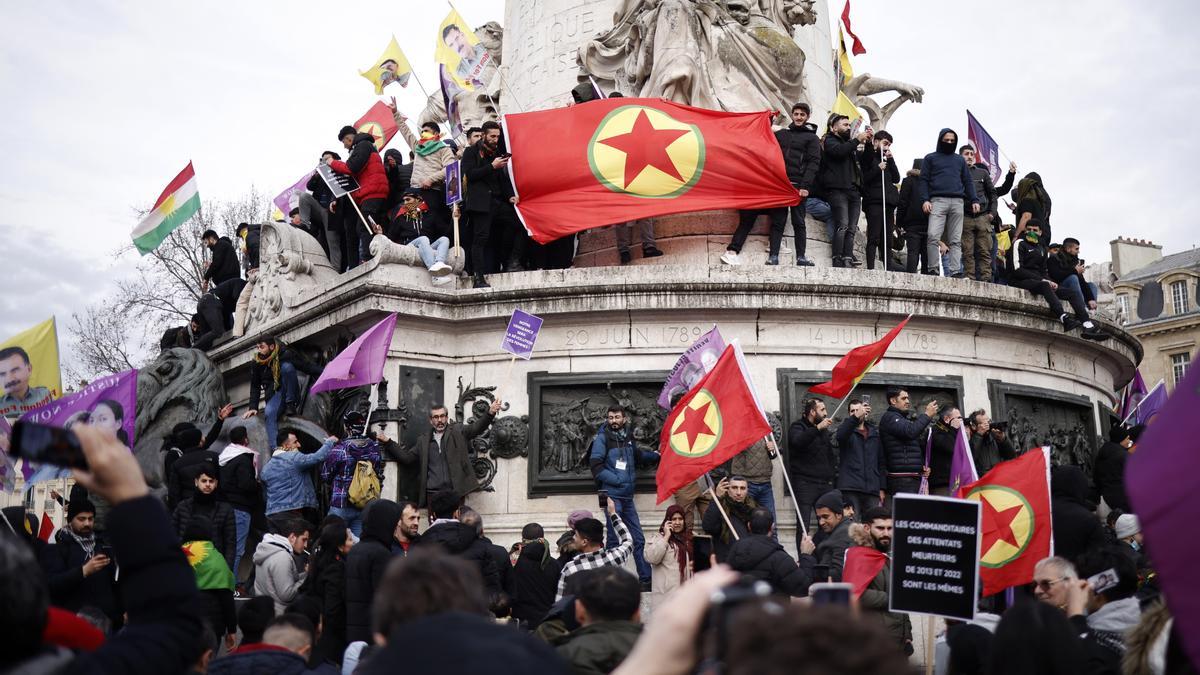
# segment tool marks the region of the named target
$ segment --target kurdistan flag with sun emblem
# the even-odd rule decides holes
[[[217,550],[211,541],[200,540],[184,542],[182,548],[186,558],[194,572],[198,589],[203,590],[233,590],[235,586],[235,578],[221,552]]]
[[[982,507],[981,524],[980,571],[984,596],[995,594],[1011,587],[1032,582],[1035,564],[1040,560],[1053,554],[1049,466],[1049,447],[1031,449],[1016,459],[1001,462],[976,482],[958,489],[957,497],[979,501]]]
[[[155,249],[175,229],[194,215],[201,206],[192,163],[190,163],[172,180],[160,195],[152,208],[142,219],[131,234],[134,245],[141,254],[145,255]]]
[[[519,202],[517,209],[530,235],[541,244],[578,231],[653,216],[717,209],[757,209],[797,204],[800,198],[788,180],[779,146],[770,128],[770,113],[729,113],[696,108],[659,99],[609,98],[559,109],[504,115],[506,142],[512,154],[510,169]]]
[[[678,402],[665,421],[660,438],[660,458],[656,478],[658,503],[662,503],[676,491],[718,465],[723,464],[752,444],[764,438],[772,430],[755,393],[738,346],[731,343],[724,351],[714,367]]]

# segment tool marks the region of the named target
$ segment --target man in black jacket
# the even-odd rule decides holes
[[[1127,513],[1131,511],[1124,485],[1125,466],[1128,458],[1129,450],[1133,443],[1127,428],[1118,424],[1109,431],[1108,441],[1104,443],[1098,451],[1094,470],[1093,479],[1097,489],[1110,510],[1119,510]]]
[[[340,273],[346,271],[348,262],[346,223],[349,222],[353,227],[362,228],[357,215],[345,197],[339,200],[333,198],[333,193],[320,175],[315,172],[304,187],[326,211],[326,237],[329,244],[329,255],[330,263],[334,270]],[[321,156],[320,162],[324,164],[341,160],[340,154],[334,151],[324,151]],[[343,218],[346,213],[352,215],[351,219]],[[357,239],[359,230],[355,230],[353,234]]]
[[[521,626],[532,631],[542,620],[554,602],[558,580],[561,570],[561,563],[551,555],[550,544],[545,538],[544,528],[539,523],[529,523],[522,529],[519,556],[513,568],[514,588],[512,595],[512,616],[521,622]]]
[[[215,230],[208,229],[202,236],[202,240],[212,253],[212,257],[203,275],[202,291],[207,291],[211,282],[214,287],[226,281],[240,277],[239,262],[231,240],[227,237],[219,237]]]
[[[964,199],[964,220],[961,244],[963,270],[967,279],[986,281],[992,281],[991,272],[991,262],[993,235],[992,220],[998,198],[990,173],[985,166],[976,162],[977,152],[973,145],[965,144],[958,150],[967,165],[969,174],[974,185],[974,190],[979,201],[979,208],[976,213]]]
[[[483,543],[494,564],[500,589],[512,599],[514,592],[514,582],[513,565],[507,550],[500,546],[494,544],[484,533],[482,517],[478,512],[466,506],[460,508],[459,516],[462,524],[475,529],[478,540]]]
[[[925,465],[923,441],[932,416],[937,413],[939,406],[935,400],[928,401],[923,414],[910,421],[907,416],[911,408],[910,395],[905,389],[889,388],[887,392],[889,407],[880,418],[879,428],[887,469],[886,485],[889,494],[918,492],[921,476],[929,476],[929,467]]]
[[[949,405],[940,409],[932,425],[932,435],[930,439],[930,465],[929,487],[931,495],[950,496],[950,475],[955,447],[962,424],[962,413],[957,407]]]
[[[400,480],[401,498],[409,499],[428,507],[437,492],[450,492],[458,501],[479,487],[469,458],[469,444],[471,440],[485,432],[502,406],[502,402],[498,399],[491,403],[487,411],[465,426],[461,421],[450,422],[447,408],[439,402],[430,407],[430,429],[420,434],[413,446],[400,446],[396,456],[400,463],[417,468],[415,480]]]
[[[345,563],[346,577],[345,595],[346,611],[346,637],[348,642],[361,641],[371,643],[372,604],[386,568],[393,555],[391,550],[395,540],[395,532],[401,517],[401,507],[391,500],[379,499],[369,503],[364,513],[361,540],[351,548]]]
[[[871,137],[870,131],[864,131],[856,137],[851,137],[851,123],[848,117],[835,113],[829,117],[827,132],[823,139],[819,176],[822,192],[830,206],[835,229],[832,244],[832,262],[834,267],[852,267],[861,264],[854,256],[854,241],[861,208],[861,175],[859,159]]]
[[[418,548],[429,546],[440,546],[444,551],[473,563],[478,567],[485,588],[489,594],[501,591],[499,575],[496,564],[485,543],[478,535],[475,527],[462,522],[462,503],[450,493],[442,492],[434,495],[430,508],[431,513],[435,519],[432,526],[426,530],[417,544]]]
[[[196,314],[191,318],[198,328],[196,337],[192,346],[206,352],[217,340],[234,326],[234,316],[239,298],[247,282],[238,276],[218,284],[203,294],[197,302]]]
[[[921,171],[922,160],[914,160],[913,165],[901,182],[897,212],[898,227],[905,242],[906,256],[905,273],[924,273],[931,263],[926,259],[927,251],[926,247],[929,216],[923,210],[917,195],[917,186]]]
[[[870,406],[859,399],[851,399],[848,407],[849,415],[838,428],[835,435],[839,448],[839,467],[836,485],[846,500],[853,505],[856,517],[861,518],[868,508],[878,505],[884,500],[884,477],[886,469],[878,428],[868,420],[871,411]]]
[[[1069,301],[1079,319],[1085,323],[1085,333],[1097,333],[1099,328],[1088,328],[1089,318],[1088,310],[1095,310],[1097,306],[1095,295],[1092,287],[1083,276],[1085,266],[1079,257],[1080,243],[1076,238],[1067,237],[1063,242],[1058,252],[1047,257],[1047,272],[1050,280],[1059,285],[1056,291],[1058,297]],[[1080,308],[1086,308],[1082,313]]]
[[[56,531],[54,544],[43,549],[41,561],[49,587],[51,601],[56,606],[75,612],[84,607],[94,607],[104,612],[115,625],[119,625],[121,614],[114,589],[115,577],[111,547],[94,532],[95,506],[85,498],[75,496],[67,505],[68,526]]]
[[[471,260],[475,288],[489,287],[483,276],[498,269],[491,257],[508,260],[504,271],[520,271],[528,236],[520,225],[513,207],[517,200],[507,174],[509,156],[501,151],[501,132],[499,124],[493,121],[483,123],[483,138],[466,150],[461,161],[461,171],[466,184],[463,208],[470,215],[472,226]],[[506,247],[500,245],[507,238],[513,242],[507,256],[501,255]]]
[[[218,456],[221,489],[219,496],[233,508],[237,539],[231,568],[235,578],[239,577],[240,561],[245,550],[252,518],[261,512],[262,497],[257,468],[258,453],[248,446],[248,433],[245,426],[237,426],[229,432],[229,442]]]
[[[806,258],[807,233],[806,228],[806,200],[816,188],[818,170],[821,157],[821,142],[817,135],[817,125],[808,122],[812,112],[808,103],[798,102],[791,109],[792,123],[789,127],[776,131],[775,136],[783,153],[785,168],[789,181],[797,190],[801,202],[789,209],[795,243],[796,265],[809,266],[814,264]]]
[[[164,479],[167,489],[167,508],[173,511],[183,500],[194,496],[195,481],[201,468],[207,468],[214,472],[218,471],[218,454],[209,450],[219,436],[225,420],[232,411],[232,405],[226,405],[218,413],[218,417],[206,435],[192,423],[184,423],[173,432],[176,447],[180,449],[180,454],[166,466]]]
[[[727,478],[722,478],[714,487],[714,492],[721,509],[712,504],[704,513],[702,519],[702,529],[712,537],[714,553],[719,563],[727,561],[729,550],[734,542],[749,534],[749,520],[752,513],[759,506],[749,494],[748,483],[744,477],[735,475]]]
[[[811,521],[813,502],[832,487],[837,470],[837,460],[831,443],[832,435],[830,431],[833,421],[828,417],[825,403],[819,399],[809,398],[804,401],[803,417],[790,425],[788,433],[788,466],[795,502],[806,527]]]
[[[1019,267],[1008,276],[1010,285],[1043,297],[1055,317],[1062,323],[1065,333],[1083,326],[1081,337],[1102,342],[1107,337],[1088,317],[1087,306],[1079,294],[1068,292],[1050,278],[1046,249],[1041,242],[1041,221],[1032,218],[1026,224],[1022,239],[1015,245]],[[1064,311],[1060,298],[1069,298],[1076,316],[1071,316]]]
[[[244,420],[258,414],[258,405],[261,394],[264,405],[264,422],[268,438],[271,442],[278,437],[278,420],[282,414],[293,415],[298,409],[302,393],[300,389],[297,371],[303,372],[314,378],[321,374],[322,369],[311,362],[300,353],[283,342],[268,334],[260,337],[255,345],[255,351],[250,366],[250,391],[248,409],[241,415]]]
[[[1001,462],[1015,458],[1016,454],[1012,445],[1007,439],[1005,432],[1001,429],[993,427],[989,416],[985,410],[980,409],[971,413],[968,419],[970,430],[970,446],[977,473],[981,477]]]
[[[801,555],[795,561],[771,535],[774,523],[770,512],[763,508],[757,508],[752,511],[749,523],[749,533],[733,544],[728,554],[728,564],[732,569],[759,580],[767,581],[776,592],[796,597],[808,596],[808,588],[813,581],[813,569],[817,563],[811,538],[805,537],[801,543]]]
[[[121,598],[128,620],[126,627],[110,636],[96,651],[78,655],[42,642],[50,594],[27,549],[6,538],[0,538],[0,597],[5,598],[5,649],[0,652],[0,670],[7,672],[58,672],[69,668],[74,672],[150,675],[184,672],[201,654],[195,640],[202,624],[194,609],[197,597],[194,573],[187,563],[160,502],[151,496],[135,457],[122,443],[98,428],[81,425],[75,429],[89,467],[87,471],[75,470],[75,480],[113,505],[107,519],[114,557],[121,561]]]
[[[862,177],[862,207],[867,219],[867,236],[866,253],[867,269],[874,269],[876,251],[885,271],[891,267],[890,233],[895,225],[895,209],[900,199],[896,185],[900,182],[899,170],[891,153],[893,138],[887,131],[880,130],[874,134],[872,143],[866,146],[860,157],[860,169]]]
[[[214,467],[201,465],[196,471],[195,494],[181,501],[172,514],[172,520],[175,531],[182,541],[188,541],[183,535],[193,523],[193,518],[201,518],[208,522],[209,529],[209,538],[225,559],[230,570],[235,570],[235,554],[237,543],[236,520],[233,509],[228,502],[218,500],[219,471]]]

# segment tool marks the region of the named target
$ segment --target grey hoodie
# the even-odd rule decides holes
[[[253,561],[256,567],[256,576],[254,586],[255,595],[265,595],[271,597],[274,601],[276,615],[284,613],[288,604],[294,600],[302,583],[305,579],[305,573],[297,569],[296,558],[288,538],[279,534],[270,533],[265,535],[253,553]]]
[[[1088,627],[1094,632],[1097,642],[1119,653],[1124,653],[1124,642],[1126,634],[1139,624],[1141,617],[1140,604],[1135,596],[1107,603],[1095,612],[1087,616]]]

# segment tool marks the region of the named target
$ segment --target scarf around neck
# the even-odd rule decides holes
[[[277,343],[269,354],[265,356],[256,352],[254,356],[255,363],[260,366],[269,366],[272,374],[273,384],[278,389],[280,385],[280,361],[279,357],[281,349]]]
[[[443,148],[448,147],[441,139],[439,134],[428,138],[423,137],[416,145],[415,150],[416,154],[423,157],[427,156]]]
[[[94,555],[95,546],[96,542],[94,532],[91,536],[83,537],[77,534],[68,527],[64,530],[81,546],[85,553],[85,560],[90,560]]]

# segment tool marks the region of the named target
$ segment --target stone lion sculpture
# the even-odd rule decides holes
[[[149,484],[154,487],[161,486],[163,478],[161,452],[163,440],[177,423],[190,422],[205,430],[215,421],[217,410],[227,401],[221,373],[203,351],[195,349],[173,348],[162,352],[156,359],[139,370],[137,385],[137,413],[135,431],[136,442],[134,452]]]

